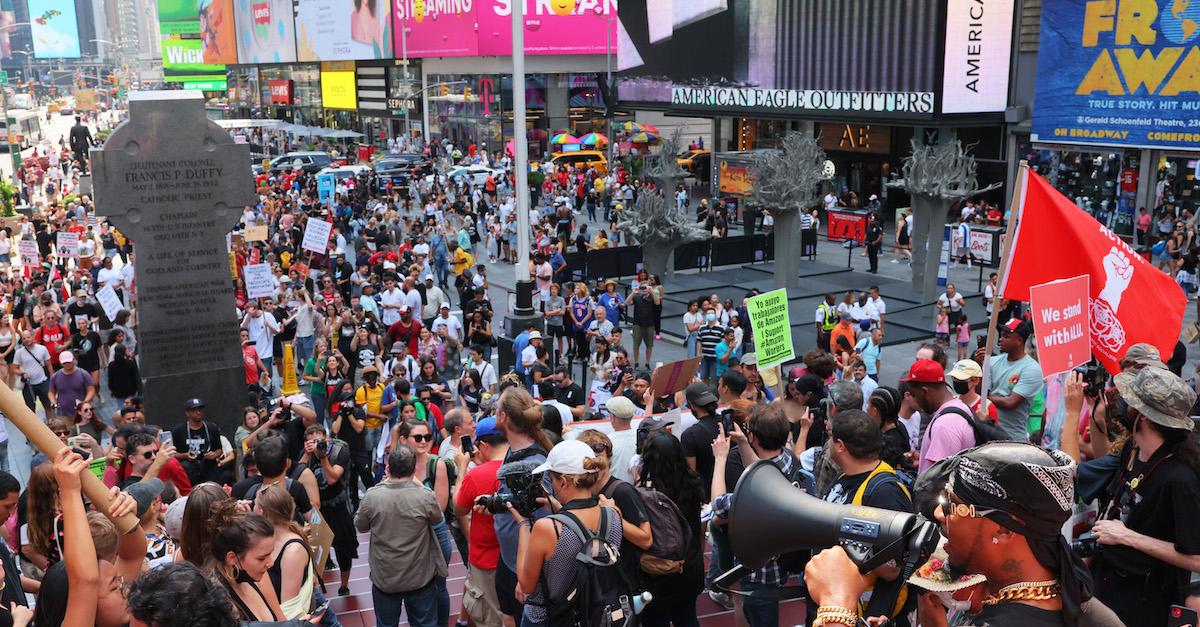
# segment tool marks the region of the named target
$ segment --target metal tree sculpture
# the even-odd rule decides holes
[[[674,190],[687,173],[675,162],[679,144],[679,132],[661,141],[658,155],[647,157],[643,173],[646,178],[654,180],[658,187],[656,191],[642,194],[635,205],[624,210],[622,220],[618,222],[617,227],[634,238],[642,245],[643,263],[648,272],[665,279],[671,278],[674,272],[673,253],[676,247],[689,242],[704,240],[708,236],[702,224],[698,223],[675,203]]]
[[[748,204],[770,211],[775,218],[774,232],[775,242],[775,288],[797,287],[801,247],[799,243],[799,216],[801,211],[818,203],[820,199],[819,183],[826,178],[824,171],[826,155],[814,137],[798,132],[791,132],[783,138],[780,149],[761,151],[755,160],[756,178]]]
[[[939,143],[931,146],[920,145],[915,139],[912,143],[912,154],[906,158],[902,170],[903,178],[887,183],[891,186],[905,189],[912,198],[913,222],[912,244],[913,264],[912,288],[922,297],[922,302],[932,302],[938,294],[937,275],[943,244],[943,231],[951,205],[996,188],[1002,184],[998,182],[983,188],[976,187],[977,165],[969,147],[964,148],[960,141]]]

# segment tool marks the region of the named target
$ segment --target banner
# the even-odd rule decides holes
[[[302,243],[302,249],[310,251],[317,254],[325,254],[332,227],[330,222],[316,218],[309,217],[307,222]]]
[[[96,90],[92,89],[77,89],[72,93],[76,106],[76,110],[81,110],[90,111],[96,108]]]
[[[30,33],[32,37],[34,57],[40,59],[81,58],[81,50],[75,0],[28,0],[28,13]]]
[[[865,232],[867,219],[866,212],[854,212],[847,210],[828,210],[827,215],[827,233],[829,241],[836,242],[847,240],[853,240],[860,243],[865,241]]]
[[[69,232],[59,231],[56,235],[56,254],[60,259],[67,258],[77,258],[79,254],[78,248],[79,238],[79,234],[74,232]]]
[[[246,226],[244,233],[244,242],[266,241],[268,238],[268,227],[265,225],[254,225],[252,226]]]
[[[118,312],[124,308],[123,304],[111,285],[106,285],[96,292],[97,299],[103,310],[106,317],[110,320],[114,320]]]
[[[325,108],[336,109],[357,109],[356,73],[352,71],[322,71],[320,75],[322,103]]]
[[[244,64],[289,63],[296,61],[295,21],[293,11],[293,0],[234,0],[234,14],[237,37],[237,53],[239,61]]]
[[[1089,361],[1091,357],[1089,327],[1089,276],[1083,275],[1068,279],[1064,279],[1030,287],[1030,304],[1038,350],[1038,360],[1044,376],[1049,376],[1070,370]]]
[[[947,4],[943,80],[942,113],[967,113],[1004,111],[1007,105],[1010,60],[1012,51],[1012,37],[1014,0],[990,0],[986,3],[975,0],[948,0]]]
[[[748,298],[747,307],[755,337],[755,351],[758,362],[758,368],[763,369],[793,360],[795,355],[789,318],[788,301],[786,289],[778,289]]]
[[[333,201],[336,185],[336,177],[330,174],[318,175],[318,194],[319,202],[323,204],[327,204]]]
[[[1061,194],[1036,173],[1025,169],[1025,184],[1019,206],[1019,217],[1001,289],[1002,297],[1028,302],[1031,287],[1055,280],[1083,275],[1089,275],[1090,332],[1092,352],[1110,373],[1120,372],[1119,361],[1131,344],[1143,342],[1155,345],[1164,356],[1172,354],[1179,336],[1187,299],[1177,283],[1146,260],[1121,239]]]
[[[243,266],[243,274],[247,297],[253,299],[271,297],[276,288],[270,264],[251,264]]]
[[[411,57],[456,57],[481,55],[480,42],[482,31],[476,31],[476,7],[481,2],[431,2],[427,0],[394,0],[396,11],[394,21],[394,48],[396,58]],[[505,56],[511,54],[511,25],[505,40],[509,49]]]
[[[296,53],[298,61],[321,61],[387,59],[394,57],[392,35],[391,0],[371,2],[351,2],[347,0],[295,0],[296,11],[295,18]],[[424,7],[426,0],[414,0]]]
[[[1196,150],[1200,145],[1200,127],[1197,122],[1196,79],[1200,57],[1196,38],[1200,25],[1200,3],[1154,1],[1110,3],[1081,0],[1055,0],[1042,6],[1032,137],[1033,141]]]
[[[603,55],[611,51],[615,56],[617,48],[617,0],[572,0],[559,2],[524,2],[524,50],[527,55],[573,54]],[[476,0],[478,27],[478,55],[510,56],[512,49],[512,0]]]
[[[18,250],[22,267],[33,267],[38,265],[40,261],[40,255],[38,246],[36,240],[18,240]]]

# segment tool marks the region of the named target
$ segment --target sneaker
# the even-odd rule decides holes
[[[656,333],[655,335],[655,339],[658,340],[662,339],[661,338],[661,334]]]
[[[892,259],[891,262],[892,263],[894,264],[899,263],[899,260],[895,259]]]
[[[350,592],[348,587],[343,586],[339,588],[337,592],[337,596],[342,597],[349,596]]]
[[[728,610],[731,610],[735,607],[732,599],[728,593],[721,592],[713,590],[709,590],[708,593],[709,599]]]

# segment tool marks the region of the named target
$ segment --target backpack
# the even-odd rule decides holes
[[[635,487],[645,510],[653,533],[652,546],[643,552],[639,560],[642,572],[652,575],[681,574],[688,556],[692,540],[692,530],[676,504],[666,495],[652,488]],[[619,486],[625,482],[618,480],[610,483],[610,487],[602,492],[606,497],[611,498]]]
[[[548,516],[582,539],[582,547],[576,555],[575,575],[563,598],[552,598],[544,576],[541,580],[546,592],[544,606],[547,611],[547,627],[637,627],[638,621],[633,609],[633,599],[636,594],[620,565],[619,548],[607,542],[609,521],[608,508],[602,508],[598,533],[593,535],[569,510]]]
[[[985,422],[981,421],[973,415],[957,407],[949,406],[944,411],[934,418],[935,423],[936,418],[947,413],[952,413],[961,416],[967,421],[971,428],[975,439],[975,446],[979,446],[987,442],[1007,440],[1011,439],[998,427]],[[929,428],[932,428],[934,422],[930,422]]]

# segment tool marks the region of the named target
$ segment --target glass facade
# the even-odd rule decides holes
[[[1119,235],[1131,237],[1133,233],[1135,207],[1134,202],[1138,187],[1138,166],[1142,152],[1137,149],[1103,148],[1076,151],[1052,145],[1030,144],[1027,139],[1017,146],[1021,156],[1029,162],[1029,166],[1077,205]]]
[[[321,113],[320,69],[318,64],[292,64],[259,66],[258,87],[260,105],[268,118],[280,119],[295,123],[314,125],[320,121]],[[288,80],[292,81],[292,105],[271,104],[270,81]]]

